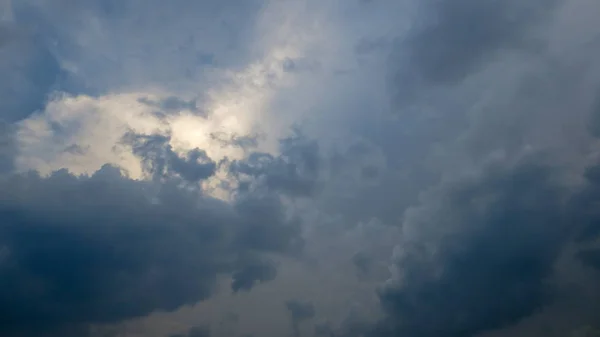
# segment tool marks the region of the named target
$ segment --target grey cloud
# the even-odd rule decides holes
[[[240,320],[240,315],[234,312],[229,311],[224,314],[220,319],[218,323],[215,335],[220,336],[232,336],[236,335],[236,331],[237,331]]]
[[[588,266],[596,269],[600,271],[600,249],[587,249],[589,250],[584,250],[578,253],[578,257],[582,262]]]
[[[169,89],[188,80],[201,85],[207,69],[215,66],[233,68],[243,66],[249,58],[246,47],[256,19],[264,2],[260,0],[242,1],[227,4],[217,1],[201,1],[177,0],[173,2],[128,0],[123,1],[105,0],[98,1],[86,0],[75,3],[62,0],[50,4],[37,1],[24,0],[13,3],[12,8],[15,24],[33,29],[41,42],[52,46],[53,52],[62,61],[78,65],[76,71],[70,71],[61,82],[61,89],[72,93],[102,94],[120,88],[135,88],[171,84]]]
[[[282,67],[284,71],[289,72],[312,72],[320,70],[321,66],[317,61],[306,58],[294,58],[296,59],[289,58],[285,58],[282,63]]]
[[[62,70],[56,58],[44,44],[22,27],[0,23],[0,33],[3,37],[0,43],[0,73],[2,77],[0,84],[0,122],[12,123],[24,119],[37,110],[43,107],[56,82],[61,75]]]
[[[197,114],[197,115],[206,116],[206,112],[201,110],[198,106],[197,99],[187,100],[174,96],[170,96],[163,99],[155,101],[146,97],[141,97],[138,101],[149,106],[159,109],[158,114],[176,114],[182,111],[187,110],[191,111]]]
[[[384,332],[380,335],[437,336],[441,335],[463,337],[509,325],[531,314],[551,299],[546,296],[545,279],[550,276],[565,239],[565,221],[562,203],[565,193],[552,168],[530,159],[511,167],[504,164],[486,169],[479,177],[448,183],[428,192],[421,205],[409,211],[404,226],[405,238],[398,248],[394,264],[400,274],[380,292],[381,303],[389,316],[379,327]]]
[[[363,252],[357,252],[352,258],[352,264],[356,267],[358,276],[361,277],[367,276],[371,273],[374,261],[373,257],[367,253]]]
[[[425,9],[420,18],[424,23],[418,23],[413,35],[408,38],[409,63],[416,68],[417,72],[429,82],[453,82],[461,80],[470,73],[477,70],[492,59],[498,51],[520,48],[531,46],[531,30],[544,17],[557,1],[553,0],[537,0],[525,2],[514,0],[503,1],[487,0],[482,1],[464,0],[427,1],[423,6]]]
[[[250,261],[243,261],[242,267],[232,275],[232,280],[231,288],[233,292],[244,291],[248,291],[253,288],[256,283],[264,283],[273,280],[276,276],[277,270],[273,262],[268,260],[262,259],[251,258]]]
[[[339,324],[335,326],[329,322],[320,323],[315,325],[315,336],[320,337],[359,337],[370,336],[375,331],[373,323],[366,320],[359,314],[353,308]]]
[[[156,135],[149,136],[130,134],[124,136],[123,141],[126,145],[130,145],[134,154],[141,158],[145,169],[149,173],[155,178],[162,178],[176,174],[180,176],[185,180],[189,182],[197,182],[208,178],[215,174],[218,165],[207,155],[206,151],[197,148],[188,152],[183,158],[176,153],[169,144],[170,136]]]
[[[599,96],[594,103],[592,107],[592,110],[590,114],[589,126],[588,128],[590,133],[595,137],[600,138],[600,94]]]
[[[327,212],[340,215],[351,226],[359,222],[366,222],[376,218],[390,225],[398,222],[405,208],[415,201],[415,196],[422,187],[427,185],[428,181],[426,169],[420,167],[412,171],[404,160],[410,161],[414,155],[408,147],[406,151],[397,144],[403,144],[406,139],[397,132],[394,136],[391,129],[399,125],[394,123],[388,128],[378,128],[379,135],[367,135],[369,140],[349,141],[345,148],[337,149],[323,160],[328,164],[329,174],[327,178],[327,184],[323,192],[326,196],[322,201],[321,207]],[[390,132],[390,138],[382,138],[384,132]],[[400,150],[404,154],[400,160],[397,154]],[[418,166],[417,162],[412,164]]]
[[[309,197],[317,192],[319,175],[322,167],[322,157],[317,141],[308,138],[297,130],[293,135],[280,141],[280,156],[274,156],[266,153],[252,152],[243,160],[234,161],[229,168],[232,175],[239,177],[247,176],[258,182],[258,188],[263,187],[268,190],[281,192],[289,195]]]
[[[481,1],[465,0],[442,0],[440,1],[423,1],[415,15],[417,19],[407,37],[399,38],[391,57],[391,79],[394,102],[400,106],[407,106],[424,99],[431,100],[426,91],[434,87],[459,83],[468,77],[482,70],[508,52],[520,51],[531,54],[539,54],[544,46],[542,40],[535,33],[535,29],[549,17],[559,0],[535,0],[526,2],[515,0],[502,1],[488,0]]]
[[[210,328],[206,326],[196,326],[196,327],[189,328],[191,329],[185,334],[179,334],[171,335],[170,337],[211,337]]]
[[[233,135],[222,132],[214,132],[216,133],[211,133],[210,138],[220,143],[221,146],[226,147],[238,147],[245,150],[256,148],[258,145],[259,135],[244,135],[242,136],[233,134]]]
[[[0,175],[9,172],[13,170],[14,162],[15,157],[17,152],[17,148],[15,142],[13,131],[13,127],[11,125],[1,122],[0,123]]]
[[[295,300],[289,300],[284,303],[291,316],[293,333],[294,333],[294,336],[299,337],[300,336],[299,325],[301,322],[311,319],[315,316],[315,310],[314,305],[310,302]]]
[[[291,255],[296,255],[301,252],[304,245],[304,241],[301,237],[301,219],[296,215],[290,216],[287,212],[282,200],[277,194],[265,194],[258,192],[238,196],[236,206],[236,211],[243,217],[249,219],[241,229],[235,233],[234,240],[238,246],[248,249],[258,249],[270,252],[284,252]],[[286,223],[282,227],[282,221]]]
[[[360,56],[372,53],[372,52],[384,49],[389,46],[389,41],[384,38],[381,37],[377,38],[363,38],[359,40],[355,47],[355,53]]]
[[[403,235],[393,256],[393,277],[379,293],[386,318],[368,329],[368,336],[452,336],[503,335],[501,329],[531,318],[561,294],[554,281],[562,276],[555,268],[560,259],[567,259],[563,247],[568,243],[570,248],[597,240],[600,232],[597,209],[599,173],[594,164],[581,178],[582,167],[598,144],[585,133],[585,127],[596,134],[597,105],[589,104],[597,87],[596,52],[579,46],[563,46],[562,42],[542,34],[550,50],[537,49],[534,57],[515,57],[504,52],[538,47],[529,40],[539,35],[534,31],[552,12],[558,2],[550,1],[517,2],[513,1],[441,1],[424,4],[425,14],[433,9],[438,16],[415,30],[399,52],[398,67],[402,68],[395,88],[431,99],[417,101],[416,116],[403,116],[402,120],[416,131],[405,139],[412,141],[419,139],[428,145],[437,144],[445,159],[435,161],[444,177],[438,185],[421,195],[417,206],[406,211],[403,222]],[[542,149],[552,154],[548,157],[529,157],[514,164],[514,159],[533,149]],[[595,265],[595,251],[585,249],[576,255],[589,266]],[[560,176],[562,168],[567,168],[577,184]],[[562,22],[552,32],[560,31],[570,37],[567,25]],[[418,118],[432,110],[433,119],[418,123]],[[433,149],[415,145],[427,156],[434,157]],[[494,165],[487,166],[494,150],[498,155]],[[419,162],[413,157],[405,164],[414,166]],[[403,92],[396,96],[399,100],[408,99]],[[464,179],[456,178],[466,171],[471,172]],[[515,26],[507,26],[509,20],[517,20]],[[485,103],[479,106],[479,97],[485,97]],[[438,138],[423,136],[429,132]],[[571,242],[574,235],[581,242]],[[591,120],[584,120],[591,111]]]
[[[44,179],[36,174],[16,175],[0,180],[0,243],[7,253],[0,266],[0,333],[4,336],[33,336],[78,327],[85,328],[88,324],[117,323],[123,320],[146,315],[156,310],[172,311],[184,305],[198,302],[211,296],[217,275],[243,273],[254,265],[239,257],[258,254],[290,251],[286,245],[294,242],[295,231],[278,231],[276,227],[288,227],[281,204],[273,202],[263,203],[259,197],[249,209],[246,201],[226,203],[204,195],[198,190],[182,189],[168,180],[160,184],[130,180],[113,167],[106,166],[89,177],[77,177],[61,170]],[[253,227],[263,231],[259,234],[252,234]],[[266,234],[270,237],[264,240],[259,237]]]
[[[319,323],[315,324],[314,329],[314,335],[318,337],[330,337],[334,336],[334,331],[330,322],[322,322],[324,323]]]

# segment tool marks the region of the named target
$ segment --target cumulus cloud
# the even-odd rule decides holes
[[[512,167],[492,167],[483,172],[481,176],[445,184],[427,193],[420,206],[409,210],[403,226],[403,240],[397,248],[393,263],[397,271],[394,283],[380,293],[382,304],[393,317],[398,333],[417,336],[471,336],[478,332],[505,326],[531,314],[546,302],[544,281],[550,274],[564,242],[563,190],[549,168],[533,163],[519,163]]]
[[[417,204],[404,213],[401,237],[392,257],[392,277],[378,293],[386,316],[369,331],[371,336],[470,336],[514,326],[552,306],[560,291],[555,281],[562,277],[556,266],[574,249],[572,239],[576,236],[593,240],[595,187],[590,173],[595,165],[585,168],[596,148],[595,140],[588,136],[590,113],[594,113],[598,80],[597,66],[585,58],[576,58],[576,50],[589,50],[586,43],[569,45],[552,34],[566,28],[567,14],[583,10],[590,4],[583,1],[560,2],[546,1],[528,3],[506,2],[439,1],[423,5],[425,13],[433,12],[432,21],[415,28],[401,48],[408,58],[394,58],[394,67],[414,71],[414,78],[401,71],[398,78],[407,81],[394,87],[424,96],[414,99],[399,91],[397,99],[421,106],[430,103],[429,107],[441,113],[433,118],[443,121],[462,120],[467,123],[454,135],[445,132],[436,163],[442,165],[440,182],[422,193]],[[594,250],[584,250],[575,255],[590,266],[594,263]],[[449,94],[464,101],[457,112],[444,104],[452,101]],[[474,95],[486,97],[486,101],[473,104],[468,98]],[[472,86],[481,84],[488,80],[492,92]],[[538,67],[530,58],[544,62],[553,59],[548,66]],[[552,324],[549,313],[542,324]],[[562,85],[567,78],[574,89]],[[504,84],[518,89],[504,91]],[[525,51],[527,55],[514,55],[514,51]],[[585,277],[593,281],[593,274]]]
[[[167,136],[157,135],[147,136],[128,133],[124,137],[123,142],[132,147],[132,152],[141,158],[145,171],[151,174],[153,178],[158,179],[173,175],[177,175],[189,182],[198,182],[209,178],[215,174],[218,165],[207,155],[206,151],[197,148],[187,152],[184,158],[180,157],[173,149],[169,143],[171,139]]]
[[[296,232],[285,230],[289,225],[279,208],[281,204],[260,198],[240,200],[231,204],[203,195],[201,190],[184,190],[173,181],[160,184],[131,180],[114,167],[106,166],[91,176],[74,176],[65,171],[57,171],[46,178],[33,173],[2,178],[2,245],[7,252],[0,270],[4,284],[1,295],[3,299],[1,328],[4,335],[28,332],[35,334],[49,330],[95,323],[112,323],[148,314],[156,310],[172,310],[207,298],[213,293],[216,277],[221,274],[245,275],[256,267],[239,258],[248,254],[286,251]],[[268,234],[268,240],[254,234],[256,229]],[[253,285],[244,283],[245,290]]]
[[[530,324],[558,325],[559,312],[582,313],[580,321],[592,321],[597,284],[599,226],[598,215],[598,91],[599,85],[597,3],[592,0],[477,1],[473,0],[379,1],[243,1],[239,2],[113,0],[47,3],[27,0],[0,5],[0,78],[0,189],[0,304],[0,333],[11,335],[82,334],[89,324],[116,323],[203,302],[207,327],[220,309],[239,312],[236,329],[215,329],[210,334],[282,335],[290,332],[284,315],[291,314],[293,333],[298,335],[306,319],[329,323],[315,326],[314,334],[328,336],[469,336],[536,335],[523,327]],[[200,324],[193,320],[166,332],[165,336]],[[287,256],[318,262],[299,266]],[[181,323],[184,313],[166,315]],[[159,329],[146,328],[144,333],[160,335]],[[565,334],[577,323],[564,323]],[[217,284],[227,290],[216,296]],[[390,279],[376,291],[376,283]],[[354,300],[360,309],[348,309]]]

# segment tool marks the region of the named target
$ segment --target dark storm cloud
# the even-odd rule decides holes
[[[393,99],[406,100],[413,94],[436,99],[415,101],[420,115],[429,108],[440,115],[417,125],[417,117],[401,118],[416,131],[406,138],[413,141],[423,136],[423,145],[441,144],[441,151],[458,156],[437,162],[445,179],[422,195],[417,206],[406,211],[403,223],[403,239],[399,241],[393,257],[394,276],[379,294],[386,318],[369,328],[368,336],[466,337],[508,327],[539,313],[544,306],[551,303],[561,292],[554,288],[562,276],[555,268],[559,261],[569,258],[562,248],[568,243],[570,248],[584,242],[586,246],[600,237],[600,213],[596,210],[600,194],[600,170],[593,165],[580,180],[582,167],[597,144],[585,134],[585,127],[598,136],[598,104],[588,104],[597,83],[597,53],[576,44],[563,46],[563,41],[535,31],[551,14],[559,1],[439,1],[424,3],[425,20],[422,26],[417,26],[397,51],[398,81],[393,88],[400,90]],[[575,255],[590,267],[597,265],[597,251],[585,249]],[[552,154],[548,157],[530,157],[511,164],[525,153],[525,149],[542,149]],[[576,178],[577,184],[560,176],[559,170],[566,167]],[[491,98],[480,107],[472,108],[469,98]],[[516,50],[539,53],[522,58],[508,53]],[[485,166],[492,151],[500,153],[496,164]],[[447,93],[458,104],[440,105]],[[460,116],[461,124],[446,123],[453,114]],[[567,25],[551,29],[569,35]],[[475,172],[463,179],[457,178],[463,171]],[[428,153],[433,157],[431,149],[426,148],[418,154]],[[425,137],[425,130],[439,138]],[[583,122],[588,113],[593,113],[587,123]],[[537,49],[545,44],[552,50]],[[574,235],[580,240],[576,244],[571,241]],[[419,162],[414,160],[406,164],[416,166]],[[430,126],[441,121],[441,128]],[[543,35],[544,42],[534,40]]]
[[[312,319],[315,315],[315,310],[314,306],[312,302],[301,301],[297,300],[289,300],[284,303],[291,316],[292,326],[294,336],[298,337],[300,336],[299,325],[301,322]]]
[[[504,327],[530,315],[548,301],[544,280],[550,276],[564,240],[564,228],[563,199],[565,194],[551,168],[540,162],[528,160],[512,167],[502,164],[488,168],[478,177],[447,183],[427,193],[420,206],[408,212],[404,231],[407,239],[399,245],[394,264],[401,274],[380,292],[380,299],[389,318],[379,326],[381,335],[434,336],[468,337],[480,332]]]
[[[174,151],[169,143],[170,139],[169,136],[159,135],[154,135],[150,136],[130,134],[123,138],[124,143],[131,146],[133,153],[141,158],[144,165],[145,170],[155,178],[162,178],[176,174],[188,182],[197,182],[208,178],[215,174],[218,165],[209,157],[205,151],[197,148],[188,152],[183,158]]]
[[[281,192],[293,196],[311,196],[317,192],[319,174],[322,167],[322,157],[320,153],[318,143],[314,140],[308,138],[296,129],[293,135],[281,140],[279,145],[280,155],[276,156],[267,153],[253,152],[244,160],[234,161],[230,167],[230,172],[235,176],[247,176],[258,182],[259,187],[263,187],[271,191]]]
[[[249,196],[229,204],[204,195],[201,190],[181,189],[176,181],[166,180],[162,183],[135,181],[122,176],[118,169],[106,166],[89,177],[77,177],[61,170],[46,178],[33,174],[5,177],[0,182],[0,244],[3,252],[0,267],[0,335],[7,336],[29,333],[33,336],[96,323],[116,323],[126,319],[146,315],[156,310],[170,311],[205,299],[212,294],[216,277],[220,274],[234,274],[266,281],[265,274],[246,276],[257,264],[243,257],[266,252],[287,252],[298,231],[277,229],[297,225],[288,223],[280,204],[257,196],[248,207]],[[261,234],[252,234],[254,228],[261,230]],[[268,235],[267,240],[259,237],[263,234]]]

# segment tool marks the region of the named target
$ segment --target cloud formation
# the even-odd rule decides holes
[[[552,176],[552,168],[526,162],[510,167],[490,167],[476,177],[470,177],[463,181],[450,182],[428,192],[423,198],[422,205],[407,212],[403,230],[404,236],[394,256],[394,263],[397,273],[393,284],[383,290],[380,295],[384,307],[395,318],[391,323],[399,333],[415,336],[471,336],[478,332],[505,326],[531,314],[546,302],[544,281],[550,274],[564,241],[563,191],[557,178]]]
[[[172,310],[208,298],[214,292],[216,276],[234,272],[234,285],[243,277],[256,277],[265,282],[264,277],[247,274],[257,266],[239,259],[245,255],[268,252],[287,252],[297,232],[284,229],[291,226],[281,212],[281,204],[261,197],[244,199],[229,204],[203,194],[201,190],[183,189],[173,180],[160,184],[132,180],[124,176],[117,168],[106,166],[91,176],[74,176],[65,171],[58,171],[47,177],[41,177],[35,173],[3,177],[0,208],[2,223],[2,246],[5,252],[0,271],[2,278],[2,335],[30,332],[35,335],[48,330],[95,323],[114,323],[130,318],[146,315],[156,310]],[[268,240],[255,232],[268,233]],[[244,280],[244,290],[253,285]]]
[[[25,0],[0,3],[0,110],[0,334],[9,336],[84,335],[89,325],[119,325],[134,319],[164,327],[147,327],[140,334],[156,337],[189,330],[188,335],[252,334],[266,337],[291,333],[285,315],[292,315],[292,334],[306,333],[303,322],[315,318],[315,336],[536,336],[535,323],[566,333],[576,324],[564,318],[581,314],[577,322],[593,321],[598,277],[599,219],[598,215],[599,91],[600,86],[598,4],[592,0],[556,0],[294,1],[116,1],[44,2]],[[234,309],[239,316],[234,328],[213,329],[215,317]],[[163,317],[172,317],[178,327],[167,327]]]

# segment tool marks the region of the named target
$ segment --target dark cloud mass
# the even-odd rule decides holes
[[[285,302],[285,305],[290,314],[292,323],[292,329],[295,337],[299,337],[300,335],[299,324],[307,320],[312,319],[315,315],[315,309],[313,303],[305,301],[293,300],[289,300]]]
[[[393,276],[378,293],[385,313],[383,319],[369,329],[368,336],[447,336],[466,337],[494,331],[516,326],[554,303],[556,295],[557,263],[566,256],[565,247],[573,245],[572,237],[589,244],[598,239],[597,200],[597,169],[594,164],[581,176],[584,159],[564,160],[580,150],[578,141],[594,143],[586,133],[586,128],[595,136],[597,100],[586,98],[591,104],[577,105],[582,91],[590,91],[589,82],[597,83],[596,67],[584,61],[577,66],[566,66],[577,51],[570,50],[556,56],[544,48],[561,48],[551,37],[548,42],[536,30],[552,19],[560,1],[443,1],[425,2],[422,8],[426,18],[416,26],[401,48],[405,58],[395,58],[393,67],[400,67],[397,100],[424,105],[429,104],[440,110],[439,121],[451,120],[452,106],[438,107],[445,94],[467,92],[467,96],[485,95],[485,90],[469,88],[466,78],[480,76],[473,82],[489,81],[496,84],[510,77],[511,86],[518,88],[510,97],[486,106],[483,111],[465,111],[467,125],[456,139],[441,147],[461,159],[448,159],[442,181],[421,195],[418,204],[405,212],[402,224],[402,237],[392,256]],[[531,52],[529,57],[542,62],[552,57],[559,58],[534,87],[528,86],[537,71],[527,58],[510,58],[507,53],[517,50]],[[574,132],[555,133],[551,121],[556,121],[567,130],[568,116],[591,116]],[[588,267],[598,266],[596,249],[584,249],[575,255]],[[497,64],[499,59],[512,70],[522,67],[529,70],[525,76],[503,77]],[[431,102],[407,97],[411,94],[427,94]],[[565,176],[564,168],[577,178],[584,183],[579,185]],[[546,149],[552,155],[532,155],[532,149]],[[456,173],[452,165],[457,165],[470,174]],[[562,86],[567,77],[576,90]],[[550,139],[549,134],[560,139],[559,147]],[[565,146],[571,152],[567,155],[558,148]],[[586,69],[590,77],[585,76],[577,69]],[[503,97],[499,90],[490,96]],[[545,324],[550,327],[552,318],[546,318]],[[485,150],[470,152],[474,146]]]
[[[0,122],[11,123],[24,119],[35,111],[44,107],[53,86],[61,74],[61,68],[58,61],[45,44],[23,27],[12,24],[3,24],[0,20],[0,73],[2,77],[0,84]]]
[[[509,0],[505,1],[487,0],[480,1],[468,0],[435,0],[420,2],[415,22],[406,39],[400,39],[393,54],[396,66],[393,75],[395,102],[404,106],[426,96],[430,86],[451,85],[462,82],[465,78],[484,69],[490,64],[511,52],[537,53],[544,48],[542,40],[537,38],[534,31],[549,17],[559,0],[535,0],[529,1]]]
[[[499,1],[491,0],[475,1],[471,0],[425,1],[422,5],[424,9],[413,34],[408,40],[409,62],[423,78],[434,83],[454,82],[459,81],[471,73],[478,70],[496,56],[498,52],[530,48],[536,45],[530,30],[536,26],[557,1],[553,0],[534,0],[525,2],[516,0]]]
[[[536,163],[517,163],[514,167],[490,167],[479,177],[448,183],[427,193],[422,205],[408,211],[405,226],[406,239],[398,247],[394,264],[399,272],[397,282],[385,288],[380,294],[383,306],[393,317],[392,324],[399,334],[413,336],[471,336],[478,332],[503,327],[529,315],[546,302],[544,280],[551,274],[553,266],[564,242],[562,199],[564,194],[551,168]]]
[[[229,169],[235,177],[248,177],[256,181],[258,187],[262,187],[272,191],[278,191],[292,196],[307,197],[314,195],[317,191],[319,184],[319,175],[322,169],[322,157],[320,153],[318,143],[302,134],[299,130],[295,129],[294,134],[279,141],[281,155],[275,156],[267,153],[253,152],[242,161],[234,161]]]
[[[205,151],[197,148],[188,152],[183,158],[173,150],[171,145],[168,144],[170,140],[169,136],[157,135],[148,136],[131,134],[124,136],[124,143],[131,146],[133,153],[141,158],[145,169],[153,178],[158,179],[176,174],[188,182],[197,182],[208,178],[215,174],[217,165],[211,158],[209,158]]]
[[[579,322],[598,323],[600,252],[600,28],[596,17],[600,10],[596,0],[468,0],[276,1],[108,0],[0,1],[0,337],[97,337],[92,328],[120,329],[135,320],[163,322],[161,312],[181,325],[146,330],[149,337],[207,337],[309,335],[328,337],[470,337],[534,336],[538,325],[559,335]],[[192,322],[180,318],[197,311],[204,315]],[[343,76],[331,74],[346,68]]]
[[[89,177],[77,177],[61,170],[46,178],[33,174],[4,177],[1,182],[0,203],[1,245],[5,254],[0,267],[0,310],[1,314],[0,333],[4,336],[28,332],[37,337],[41,332],[93,323],[116,323],[128,318],[142,316],[157,310],[170,310],[205,299],[212,294],[217,274],[232,273],[239,279],[247,277],[266,281],[265,275],[251,275],[258,266],[239,260],[240,256],[264,252],[286,251],[288,238],[278,241],[278,232],[271,233],[268,241],[256,240],[246,234],[258,219],[246,218],[256,216],[269,218],[269,226],[286,226],[284,216],[270,216],[269,212],[280,212],[277,204],[263,204],[259,198],[254,201],[250,212],[244,202],[231,205],[204,195],[199,191],[182,190],[172,181],[160,185],[131,180],[123,176],[116,168],[106,166]],[[248,290],[252,285],[244,282],[243,287]]]

